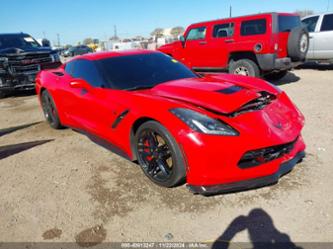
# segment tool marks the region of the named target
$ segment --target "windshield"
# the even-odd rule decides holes
[[[97,65],[101,70],[108,86],[115,89],[133,90],[143,88],[150,88],[164,82],[181,79],[197,77],[196,74],[182,64],[170,57],[161,53],[152,53],[148,54],[142,54],[109,58],[96,61]]]
[[[1,35],[0,38],[0,49],[13,48],[27,49],[41,47],[35,39],[30,36],[25,35],[11,34],[9,35]]]
[[[279,25],[279,32],[289,32],[296,27],[302,26],[301,25],[301,21],[299,16],[293,16],[283,15],[279,15],[278,19]]]

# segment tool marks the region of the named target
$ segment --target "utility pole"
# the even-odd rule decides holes
[[[118,26],[114,25],[114,37],[116,40],[117,36],[117,27]]]
[[[232,6],[230,4],[229,12],[229,16],[231,19],[232,15]]]
[[[330,0],[328,0],[327,9],[328,12],[330,8]]]
[[[60,36],[57,32],[57,39],[58,47],[60,47]]]

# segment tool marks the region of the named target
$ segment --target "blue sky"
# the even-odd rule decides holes
[[[139,35],[147,36],[154,28],[159,27],[166,28],[180,25],[185,27],[191,23],[201,21],[226,17],[229,15],[229,6],[233,5],[233,16],[262,12],[278,11],[291,12],[291,11],[309,9],[319,13],[327,10],[328,2],[331,1],[329,9],[333,11],[333,0],[245,0],[125,0],[0,0],[1,7],[0,22],[0,33],[7,32],[25,32],[30,34],[36,38],[43,38],[43,31],[52,42],[56,41],[56,34],[60,33],[61,44],[76,43],[88,37],[104,39],[113,35],[114,25],[117,25],[118,35],[123,38]]]

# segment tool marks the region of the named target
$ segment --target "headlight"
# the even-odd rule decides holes
[[[60,58],[58,53],[55,53],[51,54],[52,63],[53,62],[60,62]]]
[[[219,120],[211,118],[203,114],[193,111],[189,109],[179,108],[174,108],[176,109],[171,109],[170,112],[177,116],[180,119],[184,122],[191,128],[196,131],[199,132],[206,134],[214,135],[231,136],[238,136],[239,134],[240,133],[225,123]]]

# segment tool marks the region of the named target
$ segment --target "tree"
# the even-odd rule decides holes
[[[99,44],[100,43],[99,39],[95,38],[94,40],[93,38],[93,43],[95,44]]]
[[[165,31],[161,28],[157,28],[155,29],[151,32],[151,36],[156,36],[154,37],[159,38],[163,36],[163,31]]]
[[[296,10],[295,13],[299,14],[301,18],[302,18],[309,15],[313,15],[314,13],[314,11],[312,10]]]
[[[83,40],[83,44],[86,45],[93,43],[93,39],[91,38],[87,38]]]
[[[184,29],[183,27],[179,26],[172,28],[171,33],[171,34],[174,38],[178,38],[179,35],[183,34],[185,30]]]

